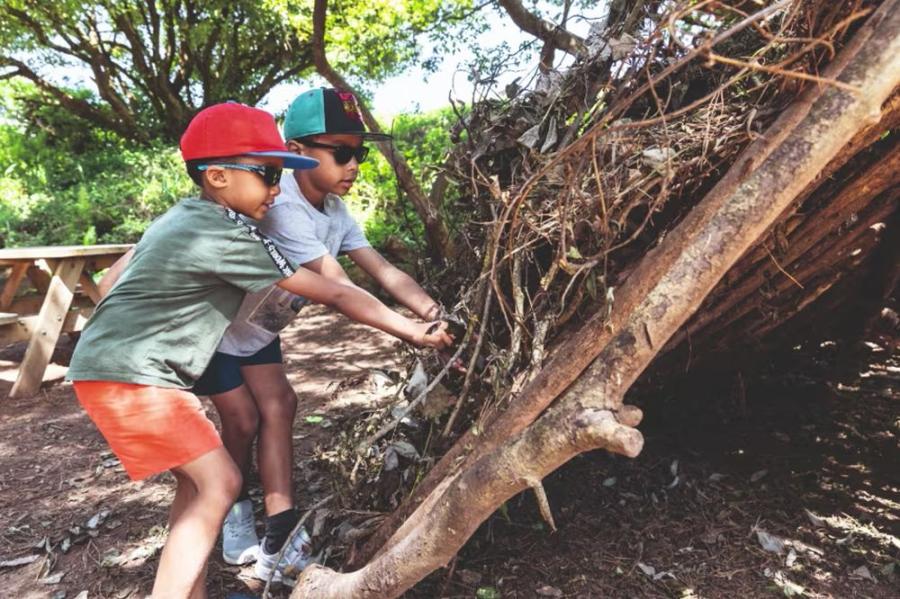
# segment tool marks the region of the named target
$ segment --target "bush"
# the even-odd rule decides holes
[[[0,82],[0,247],[35,245],[67,245],[136,242],[151,221],[180,199],[196,193],[176,148],[163,144],[138,148],[109,132],[93,127],[59,106],[49,107],[36,101],[41,92],[29,84],[16,81]],[[345,198],[373,245],[380,248],[392,236],[412,248],[424,248],[423,227],[412,205],[401,193],[390,165],[374,147],[353,190]],[[403,153],[427,194],[437,174],[434,166],[442,163],[451,145],[451,132],[457,118],[449,108],[429,113],[397,116],[392,127],[396,145]],[[444,206],[452,206],[455,190],[451,187],[445,195]]]
[[[364,226],[366,235],[374,246],[381,247],[388,238],[393,236],[404,242],[408,247],[424,248],[424,232],[422,224],[411,203],[402,193],[390,164],[374,147],[368,161],[361,166],[360,177],[346,199],[355,216]],[[426,194],[430,192],[438,171],[436,165],[442,165],[452,145],[451,132],[458,120],[450,107],[427,113],[397,116],[394,121],[392,131],[395,146],[402,152]],[[454,215],[445,213],[442,206],[452,206],[457,191],[451,186],[445,194],[441,209],[443,217],[452,223]]]
[[[0,246],[118,243],[136,241],[152,220],[179,199],[194,192],[176,149],[169,146],[138,148],[110,133],[91,127],[62,108],[36,107],[35,96],[41,92],[27,84],[9,82],[0,87],[0,233]]]

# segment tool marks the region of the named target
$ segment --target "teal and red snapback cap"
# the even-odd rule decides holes
[[[330,88],[315,88],[302,93],[292,102],[287,111],[283,128],[284,138],[288,140],[297,139],[323,134],[349,134],[358,135],[367,140],[382,141],[391,139],[390,135],[382,133],[373,133],[366,130],[357,99],[351,92]]]
[[[319,165],[317,160],[298,155],[287,148],[279,132],[273,117],[266,111],[235,102],[226,102],[203,109],[192,119],[180,140],[180,148],[184,161],[240,156],[252,156],[281,158],[285,168],[298,169],[310,169]]]

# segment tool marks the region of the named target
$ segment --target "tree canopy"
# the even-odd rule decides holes
[[[33,82],[44,94],[44,100],[132,141],[174,140],[200,107],[232,99],[255,106],[276,85],[308,75],[313,69],[310,41],[312,30],[312,2],[219,0],[197,3],[190,0],[122,0],[39,2],[32,0],[3,0],[0,4],[0,78],[22,77]],[[377,82],[420,58],[419,35],[450,40],[449,32],[470,8],[470,0],[398,2],[377,0],[365,2],[339,2],[329,17],[329,40],[334,64],[350,76]],[[87,71],[97,90],[89,96],[78,93],[79,82],[65,85],[65,78],[83,70]]]

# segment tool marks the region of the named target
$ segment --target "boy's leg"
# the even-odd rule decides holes
[[[260,418],[258,449],[258,466],[265,497],[265,508],[268,516],[273,516],[293,508],[292,466],[293,462],[292,441],[293,424],[297,406],[297,398],[286,377],[283,365],[278,363],[244,366],[240,369],[259,410]]]
[[[259,418],[257,406],[244,383],[240,371],[240,358],[217,351],[206,371],[194,387],[195,391],[209,396],[220,416],[223,444],[241,471],[244,482],[236,503],[229,511],[223,525],[222,555],[226,564],[241,565],[255,561],[259,540],[256,533],[253,506],[248,494],[247,485],[251,464],[252,445],[257,432]]]
[[[206,562],[226,514],[240,491],[241,483],[240,472],[226,450],[220,447],[207,453],[196,459],[173,470],[176,475],[178,486],[170,520],[171,526],[166,543],[163,549],[153,588],[152,598],[195,597],[198,585],[202,585]]]
[[[169,512],[168,527],[170,531],[186,508],[197,494],[196,488],[191,480],[177,471],[171,471],[177,482],[175,497]],[[206,599],[207,597],[205,586],[206,574],[206,566],[200,574],[195,581],[188,599]]]
[[[259,424],[259,412],[253,397],[246,385],[242,384],[237,387],[222,393],[210,394],[209,398],[216,408],[221,420],[222,432],[221,436],[225,447],[246,479],[250,469],[251,453],[253,442],[256,436]]]
[[[309,536],[302,530],[292,538],[288,538],[299,518],[293,502],[292,469],[293,456],[292,445],[293,422],[296,412],[297,398],[285,375],[283,367],[280,361],[276,363],[250,365],[242,367],[242,374],[258,405],[261,419],[258,446],[258,464],[265,497],[266,511],[266,533],[259,552],[254,572],[257,578],[264,579],[283,580],[282,574],[289,568],[300,572],[310,560]],[[280,562],[276,558],[284,546],[284,553]]]

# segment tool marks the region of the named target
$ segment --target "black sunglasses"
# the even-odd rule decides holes
[[[279,183],[283,172],[283,168],[267,165],[255,165],[232,163],[214,163],[210,164],[197,166],[197,170],[204,171],[213,166],[236,170],[241,170],[255,173],[261,177],[267,186],[272,187]]]
[[[369,147],[362,145],[358,147],[346,145],[333,145],[321,143],[310,140],[300,140],[301,144],[311,147],[327,149],[331,149],[336,163],[340,165],[346,164],[354,157],[359,164],[365,162],[369,153]]]

